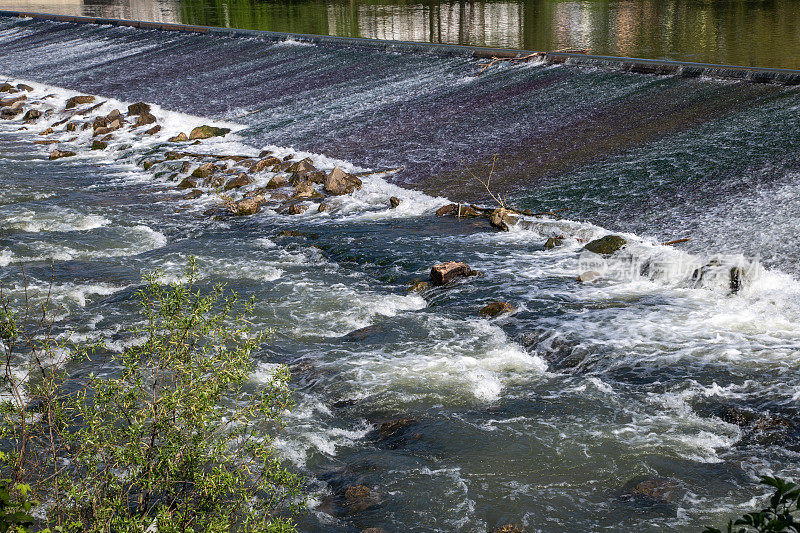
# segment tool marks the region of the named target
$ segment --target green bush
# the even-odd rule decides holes
[[[44,526],[68,531],[113,532],[174,531],[222,532],[235,531],[294,531],[293,515],[303,508],[302,480],[282,466],[272,446],[275,433],[282,427],[282,417],[292,404],[286,367],[279,367],[268,385],[259,388],[247,383],[252,369],[251,353],[264,338],[251,330],[248,320],[252,302],[237,313],[238,301],[219,285],[206,295],[195,288],[195,266],[191,263],[184,283],[161,284],[158,275],[147,276],[139,296],[143,325],[130,333],[141,342],[113,356],[98,346],[78,350],[78,361],[110,369],[107,376],[91,375],[83,381],[68,377],[66,366],[80,364],[57,357],[62,352],[50,336],[46,318],[33,328],[14,322],[10,301],[1,297],[4,339],[6,354],[5,385],[9,399],[2,414],[2,437],[8,448],[7,472],[17,481],[29,483],[38,500],[46,502]],[[46,304],[42,310],[24,316],[47,317]]]
[[[726,532],[731,533],[787,533],[800,531],[800,522],[797,517],[798,509],[800,502],[800,485],[774,477],[763,476],[761,483],[775,488],[775,492],[769,502],[769,506],[759,511],[748,513],[734,521],[729,521]],[[703,533],[723,533],[720,529],[708,526]]]

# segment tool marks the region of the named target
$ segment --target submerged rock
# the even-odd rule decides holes
[[[91,149],[94,150],[104,150],[108,147],[107,143],[98,140],[94,140],[96,141],[93,141]]]
[[[55,149],[50,153],[49,158],[50,160],[54,160],[67,157],[71,157],[76,155],[76,153],[71,151],[63,151]]]
[[[596,271],[588,271],[582,273],[577,277],[577,281],[581,283],[591,283],[601,278],[601,274]]]
[[[323,187],[325,192],[331,195],[339,195],[350,194],[356,190],[361,188],[362,184],[361,180],[347,173],[338,167],[335,167],[326,178]]]
[[[444,285],[457,278],[462,277],[467,277],[477,275],[477,272],[471,269],[466,263],[462,262],[449,261],[433,266],[430,273],[431,280],[434,286],[439,286]]]
[[[430,284],[428,282],[420,280],[414,280],[409,287],[408,292],[413,292],[420,293],[430,288]]]
[[[512,313],[516,311],[516,308],[507,302],[501,301],[493,302],[483,307],[479,312],[479,316],[496,317],[508,313]]]
[[[189,136],[189,140],[201,139],[205,139],[218,136],[226,136],[231,130],[228,128],[221,128],[212,126],[202,125],[192,129]]]
[[[659,504],[673,504],[678,500],[681,495],[681,489],[677,481],[667,478],[653,478],[642,480],[633,480],[628,483],[624,490],[623,497],[627,499],[639,499],[647,502]]]
[[[193,189],[193,190],[183,196],[182,197],[183,200],[191,200],[199,198],[204,193],[199,189]]]
[[[514,524],[507,524],[498,526],[492,530],[492,533],[522,533],[522,531],[519,527]]]
[[[378,494],[368,487],[364,485],[356,485],[346,489],[344,493],[344,508],[346,514],[360,513],[370,508],[380,505],[380,499]]]
[[[615,235],[608,235],[592,241],[583,246],[585,250],[601,255],[610,255],[617,251],[627,244],[627,241],[623,237]]]

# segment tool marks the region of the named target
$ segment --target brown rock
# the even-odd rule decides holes
[[[30,86],[26,84],[21,83],[16,85],[17,89],[25,91],[30,92],[34,90],[33,87]],[[0,92],[2,92],[1,89]]]
[[[95,97],[87,95],[78,95],[80,96],[75,96],[68,99],[65,104],[65,109],[71,109],[77,106],[95,101]]]
[[[522,531],[519,527],[514,524],[507,524],[500,526],[498,526],[492,530],[492,533],[522,533]]]
[[[279,176],[275,176],[267,183],[266,188],[269,189],[275,189],[287,186],[287,180],[284,178]]]
[[[250,215],[257,213],[261,210],[261,204],[257,198],[246,198],[241,200],[235,204],[235,214],[239,216],[243,216]]]
[[[326,193],[333,195],[340,195],[349,194],[361,188],[362,184],[361,180],[345,172],[337,166],[332,171],[326,178],[324,184],[324,189]]]
[[[517,217],[513,216],[514,211],[504,208],[498,208],[491,213],[490,220],[491,225],[502,231],[509,231],[510,226],[515,225],[518,221]]]
[[[423,292],[429,288],[429,283],[421,280],[415,280],[411,285],[408,290],[408,292],[414,292],[419,293]]]
[[[402,201],[398,198],[393,196],[394,197],[390,197],[389,202],[391,208],[395,208],[399,206],[401,202]]]
[[[108,127],[109,122],[106,117],[96,117],[92,123],[92,127],[96,130],[101,127],[104,128]]]
[[[225,190],[229,190],[242,187],[253,183],[247,173],[242,172],[236,177],[232,179],[225,184]]]
[[[484,216],[483,213],[468,205],[452,203],[441,207],[435,212],[436,216],[452,216],[466,218],[474,218]]]
[[[196,180],[190,179],[192,178],[187,177],[182,180],[177,186],[178,189],[192,189],[196,188],[197,184]]]
[[[52,127],[49,127],[39,133],[40,136],[49,135],[53,133],[54,133],[54,131]]]
[[[362,512],[372,507],[379,505],[380,501],[378,495],[368,487],[363,485],[358,485],[347,488],[344,494],[344,506],[348,514]]]
[[[98,128],[94,130],[93,136],[97,136],[104,135],[108,134],[111,130],[109,128],[105,127],[98,127]]]
[[[138,102],[128,106],[128,114],[131,115],[140,115],[138,116],[150,114],[151,109],[150,105],[142,102]]]
[[[66,124],[65,129],[67,131],[72,132],[76,131],[77,127],[75,122],[70,122]]]
[[[319,204],[317,211],[319,213],[327,212],[331,210],[332,208],[328,203],[324,202],[323,202]]]
[[[178,142],[189,141],[188,136],[184,133],[182,132],[177,135],[168,139],[168,142]]]
[[[513,313],[517,309],[507,302],[500,301],[498,302],[493,302],[485,306],[479,311],[479,315],[489,317],[496,317],[508,313]]]
[[[107,116],[106,114],[106,119],[109,123],[117,119],[122,120],[122,116],[120,111],[117,109],[113,109]]]
[[[289,206],[288,210],[288,214],[290,215],[294,215],[301,214],[307,210],[308,206],[301,204],[298,203],[294,203]]]
[[[308,199],[322,197],[322,195],[316,191],[311,183],[305,181],[298,184],[295,188],[295,192],[291,198],[298,199]]]
[[[94,140],[96,141],[93,141],[91,149],[94,150],[103,150],[107,148],[107,143],[98,140]]]
[[[205,178],[209,176],[214,172],[215,168],[214,163],[208,162],[198,167],[193,171],[191,175],[198,178]]]
[[[180,171],[182,173],[188,173],[191,169],[192,165],[189,161],[185,161],[182,165]]]
[[[449,262],[440,263],[432,267],[430,275],[433,285],[438,286],[444,285],[459,277],[466,277],[478,274],[470,268],[466,263],[462,262],[449,261]]]
[[[0,99],[0,107],[9,107],[18,102],[21,102],[27,100],[27,95],[21,95],[16,97],[11,97]]]
[[[201,190],[199,189],[193,189],[193,190],[183,196],[182,197],[183,200],[191,200],[199,198],[203,194]]]
[[[189,137],[190,140],[201,139],[206,139],[211,137],[220,136],[224,136],[232,130],[225,128],[221,128],[212,126],[204,125],[195,127],[195,128],[191,130]]]
[[[54,160],[62,158],[75,156],[76,154],[75,152],[67,151],[62,151],[55,149],[50,153],[49,158],[50,160]]]
[[[162,127],[159,125],[157,125],[149,129],[144,132],[145,135],[154,135],[160,131],[161,131]]]
[[[47,145],[56,144],[61,142],[55,139],[50,139],[48,140],[40,140],[34,141],[34,144],[41,145]]]
[[[545,246],[546,249],[552,249],[556,247],[564,245],[563,244],[563,240],[562,238],[550,237],[552,238],[548,238],[544,246]]]
[[[278,158],[274,157],[268,157],[261,159],[257,162],[251,167],[251,172],[260,172],[266,170],[267,168],[280,163],[281,162]]]
[[[121,119],[117,118],[109,121],[107,126],[109,130],[114,131],[121,128],[124,122]]]
[[[145,125],[151,124],[156,122],[156,117],[149,113],[145,113],[138,116],[135,122],[134,127],[139,127]]]
[[[29,109],[23,118],[26,122],[33,122],[37,120],[42,116],[42,112],[38,110],[34,109]]]
[[[3,82],[5,83],[0,83],[0,92],[5,92],[9,93],[16,92],[16,90],[14,86],[9,83]]]

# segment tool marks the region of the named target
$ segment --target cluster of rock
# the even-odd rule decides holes
[[[220,195],[221,205],[206,212],[211,215],[240,216],[257,214],[264,205],[272,204],[278,213],[293,215],[302,213],[316,204],[316,212],[324,212],[332,209],[326,198],[350,194],[363,186],[360,178],[337,167],[328,170],[318,169],[310,158],[295,160],[296,156],[290,155],[279,158],[269,151],[264,151],[257,157],[242,155],[199,153],[176,149],[176,144],[194,145],[205,139],[226,136],[231,129],[202,124],[188,133],[180,133],[166,140],[171,146],[158,158],[148,157],[139,161],[139,165],[146,170],[176,182],[176,189],[187,191],[181,199],[192,200],[207,194]],[[92,118],[86,118],[106,103],[90,95],[77,95],[68,99],[61,111],[43,103],[50,95],[36,101],[28,101],[27,93],[34,89],[24,84],[13,85],[6,83],[0,85],[0,93],[9,94],[0,100],[0,118],[13,119],[23,115],[23,121],[28,124],[57,115],[56,120],[39,134],[45,138],[35,144],[86,143],[89,150],[105,150],[120,129],[143,136],[158,134],[162,128],[150,105],[140,102],[128,106],[126,110],[114,109],[110,113]],[[254,175],[265,172],[273,173],[266,186],[247,191],[233,199],[232,194],[254,183]],[[75,151],[54,146],[48,158],[55,160],[77,156]],[[401,202],[396,196],[387,200],[390,208],[397,208]],[[81,137],[76,133],[91,129],[91,135]],[[77,134],[64,137],[65,131]]]

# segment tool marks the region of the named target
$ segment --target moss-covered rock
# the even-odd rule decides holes
[[[227,128],[221,128],[213,126],[203,125],[192,129],[189,136],[189,140],[201,139],[205,139],[218,136],[226,136],[231,130]]]
[[[610,255],[617,251],[627,244],[627,241],[623,237],[615,235],[608,235],[592,241],[585,245],[584,249],[591,252],[602,255]]]

